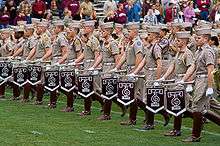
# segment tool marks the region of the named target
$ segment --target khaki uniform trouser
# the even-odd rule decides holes
[[[194,94],[192,98],[192,111],[195,112],[201,112],[207,109],[209,109],[209,97],[206,97],[207,83],[208,80],[207,77],[196,77],[195,82],[194,90]]]

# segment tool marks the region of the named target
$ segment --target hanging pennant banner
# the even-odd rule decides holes
[[[134,82],[126,81],[119,81],[118,86],[118,94],[117,101],[121,103],[126,106],[127,105],[129,105],[134,102],[134,96],[135,84]]]
[[[0,79],[4,82],[5,82],[10,78],[12,77],[13,70],[13,66],[11,62],[7,61],[0,61]]]
[[[54,91],[59,88],[59,71],[57,70],[48,70],[44,72],[44,81],[45,79],[44,84],[45,89],[49,90],[50,91]]]
[[[17,67],[14,67],[13,70],[13,83],[19,86],[20,87],[26,84],[28,80],[28,70],[26,66],[21,66]]]
[[[78,94],[86,98],[90,96],[94,93],[93,80],[93,76],[87,75],[83,76],[78,76],[77,81],[78,79]]]
[[[146,101],[147,99],[146,104],[147,102],[146,107],[147,109],[154,113],[156,113],[163,109],[164,107],[164,88],[154,87],[152,88],[146,88],[145,97],[146,95]]]
[[[110,100],[117,96],[117,78],[105,78],[103,79],[102,80],[102,92],[101,96],[106,99],[109,100]]]
[[[62,70],[61,72],[60,70],[60,83],[61,89],[67,92],[71,92],[75,87],[76,86],[75,81],[75,75],[74,70],[70,71],[71,70],[64,71],[66,70]]]
[[[165,108],[167,112],[175,116],[178,116],[186,111],[185,95],[185,91],[183,90],[167,90],[166,93]]]
[[[39,65],[29,65],[28,68],[29,74],[28,81],[31,85],[35,85],[40,83],[41,82],[42,72],[42,67]]]

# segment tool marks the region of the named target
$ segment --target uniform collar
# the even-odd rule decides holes
[[[206,47],[211,47],[207,44],[205,44],[202,46],[201,47],[202,50],[208,48]]]

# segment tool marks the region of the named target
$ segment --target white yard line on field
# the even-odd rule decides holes
[[[204,132],[204,133],[216,136],[219,136],[220,138],[220,134],[218,133],[211,132],[206,130],[201,131]],[[182,129],[186,130],[190,130],[190,131],[193,129],[185,126],[181,126]],[[111,113],[119,115],[121,115],[121,113],[120,112],[112,111],[111,112]],[[84,105],[74,103],[74,105],[82,107],[84,107]],[[158,120],[154,120],[157,122],[162,124],[165,122]],[[100,110],[100,108],[93,106],[92,107],[93,109]],[[12,96],[12,93],[6,92],[5,94],[10,95],[8,96]],[[64,104],[67,102],[59,101],[58,102],[58,103],[62,103]],[[136,116],[139,118],[145,118],[142,116]],[[167,125],[172,126],[174,125],[170,123]],[[47,99],[46,101],[48,101]]]

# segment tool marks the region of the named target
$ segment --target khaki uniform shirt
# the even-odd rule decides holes
[[[4,42],[3,39],[0,43],[0,55],[1,57],[5,57],[9,56],[12,51],[13,53],[14,44],[12,40],[8,38],[8,40],[7,38]]]
[[[16,52],[19,48],[23,47],[24,43],[25,43],[25,39],[23,37],[19,39],[18,39],[15,44],[15,45],[14,49],[15,48],[14,52]],[[22,57],[24,55],[23,52],[18,55],[18,56]]]
[[[36,45],[36,58],[38,59],[43,57],[46,52],[45,49],[47,48],[51,48],[51,40],[47,33],[43,33],[40,37],[39,35],[38,41]]]
[[[189,66],[190,66],[195,63],[195,59],[193,55],[192,51],[187,48],[186,49],[184,52],[178,52],[174,60],[175,66],[175,74],[185,74]]]
[[[169,59],[170,58],[170,54],[169,45],[170,44],[168,39],[164,37],[164,38],[161,39],[158,44],[161,48],[162,57],[166,59]]]
[[[68,40],[67,40],[65,35],[64,32],[60,32],[54,41],[52,46],[53,50],[53,57],[58,57],[62,56],[61,46],[62,47],[67,47],[68,45]]]
[[[133,41],[130,42],[126,48],[125,52],[126,54],[126,65],[129,66],[135,66],[136,60],[136,56],[139,52],[140,53],[143,55],[143,44],[139,36],[135,38],[134,37]]]
[[[82,51],[82,43],[79,37],[77,35],[76,37],[73,41],[69,42],[70,46],[69,44],[69,50],[70,50],[68,58],[70,59],[68,60],[73,60],[77,58],[77,53],[81,51]]]
[[[91,37],[90,35],[88,42],[85,44],[84,49],[84,59],[87,60],[94,60],[95,58],[95,54],[96,50],[98,52],[100,52],[100,44],[97,38],[93,35]]]
[[[28,57],[29,54],[32,49],[36,46],[37,42],[37,38],[33,35],[32,36],[26,39],[24,44],[23,47],[23,51],[24,57]]]
[[[157,67],[156,62],[157,59],[161,59],[162,57],[162,50],[159,44],[157,43],[153,44],[148,45],[150,46],[145,46],[144,49],[145,58],[147,62],[145,66],[146,71],[148,68],[155,68]]]
[[[195,55],[196,61],[196,73],[199,74],[207,74],[207,65],[211,65],[209,64],[215,65],[215,54],[214,50],[208,45],[206,44],[204,45],[196,51]]]
[[[103,63],[115,63],[115,59],[114,56],[119,54],[119,49],[116,41],[114,41],[114,40],[111,36],[108,40],[103,42],[101,49],[103,57]]]

